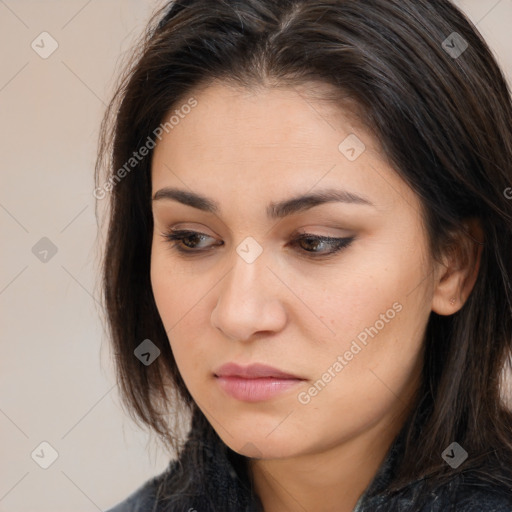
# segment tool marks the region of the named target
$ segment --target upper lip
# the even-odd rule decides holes
[[[218,377],[232,377],[253,378],[272,377],[284,379],[302,379],[295,375],[290,374],[273,367],[264,364],[256,363],[246,366],[241,366],[235,363],[227,363],[218,368],[214,373]]]

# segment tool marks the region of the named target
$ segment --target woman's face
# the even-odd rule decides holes
[[[193,399],[226,444],[243,455],[279,458],[322,451],[368,432],[389,431],[409,403],[421,374],[423,334],[432,308],[433,289],[429,254],[417,196],[384,160],[375,139],[359,124],[334,106],[313,100],[299,89],[239,90],[217,83],[195,94],[196,106],[184,109],[154,150],[152,170],[154,229],[151,260],[151,280],[155,299],[180,372]],[[267,365],[296,378],[260,378],[218,377],[218,369],[227,363]],[[181,240],[168,240],[164,234],[172,230],[188,231]]]

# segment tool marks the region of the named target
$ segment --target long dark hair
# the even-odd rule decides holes
[[[179,373],[153,297],[150,281],[150,251],[153,231],[151,204],[151,149],[146,157],[126,165],[134,153],[156,136],[169,111],[189,102],[195,91],[216,79],[243,87],[305,84],[318,81],[335,86],[331,101],[354,100],[368,128],[372,130],[394,168],[421,199],[431,252],[436,259],[465,232],[463,222],[471,217],[480,220],[484,235],[479,272],[474,288],[460,311],[448,317],[432,312],[427,326],[421,390],[407,421],[399,469],[389,487],[396,490],[414,480],[425,477],[435,486],[465,471],[496,485],[512,488],[512,414],[500,397],[503,370],[509,370],[512,339],[512,108],[510,90],[488,46],[470,20],[447,0],[177,0],[156,11],[124,72],[103,121],[96,172],[96,198],[109,202],[108,228],[102,278],[103,297],[123,401],[133,418],[159,435],[171,447],[179,449],[170,420],[181,405],[194,414],[200,414]],[[441,452],[455,440],[470,454],[466,462],[454,470],[441,459]],[[162,351],[159,357],[148,367],[133,355],[136,347],[148,338]]]

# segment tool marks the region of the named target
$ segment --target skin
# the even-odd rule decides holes
[[[232,449],[249,457],[249,473],[266,512],[316,510],[351,511],[379,468],[412,405],[421,374],[424,333],[431,311],[446,315],[455,313],[467,298],[476,277],[450,257],[436,263],[429,254],[418,197],[388,164],[377,142],[357,118],[341,108],[308,96],[308,88],[282,88],[236,89],[217,81],[193,94],[199,104],[157,143],[152,162],[152,194],[165,187],[175,187],[206,196],[220,205],[217,213],[208,213],[171,199],[153,200],[154,231],[151,260],[151,280],[155,299],[180,372],[190,393],[223,441]],[[234,399],[221,389],[213,373],[221,364],[233,361],[243,365],[259,361],[306,379],[293,388],[268,400],[250,403]],[[373,205],[329,202],[279,220],[266,218],[267,204],[327,188],[343,189],[367,198]],[[396,302],[402,307],[344,367],[306,404],[298,401],[328,370],[364,329],[374,325]],[[187,241],[211,250],[201,254],[183,255],[162,235],[172,227],[204,233],[208,238]],[[292,244],[297,230],[319,236],[355,237],[353,243],[331,256],[314,257],[333,248],[328,244]],[[351,162],[337,147],[352,132],[367,146],[357,159]],[[250,235],[264,250],[253,263],[247,263],[235,250]]]

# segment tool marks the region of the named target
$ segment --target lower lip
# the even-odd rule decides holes
[[[286,391],[300,383],[302,379],[290,379],[274,378],[270,377],[266,378],[259,378],[223,377],[216,377],[221,388],[228,394],[234,398],[242,401],[251,402],[263,401],[269,399]]]

